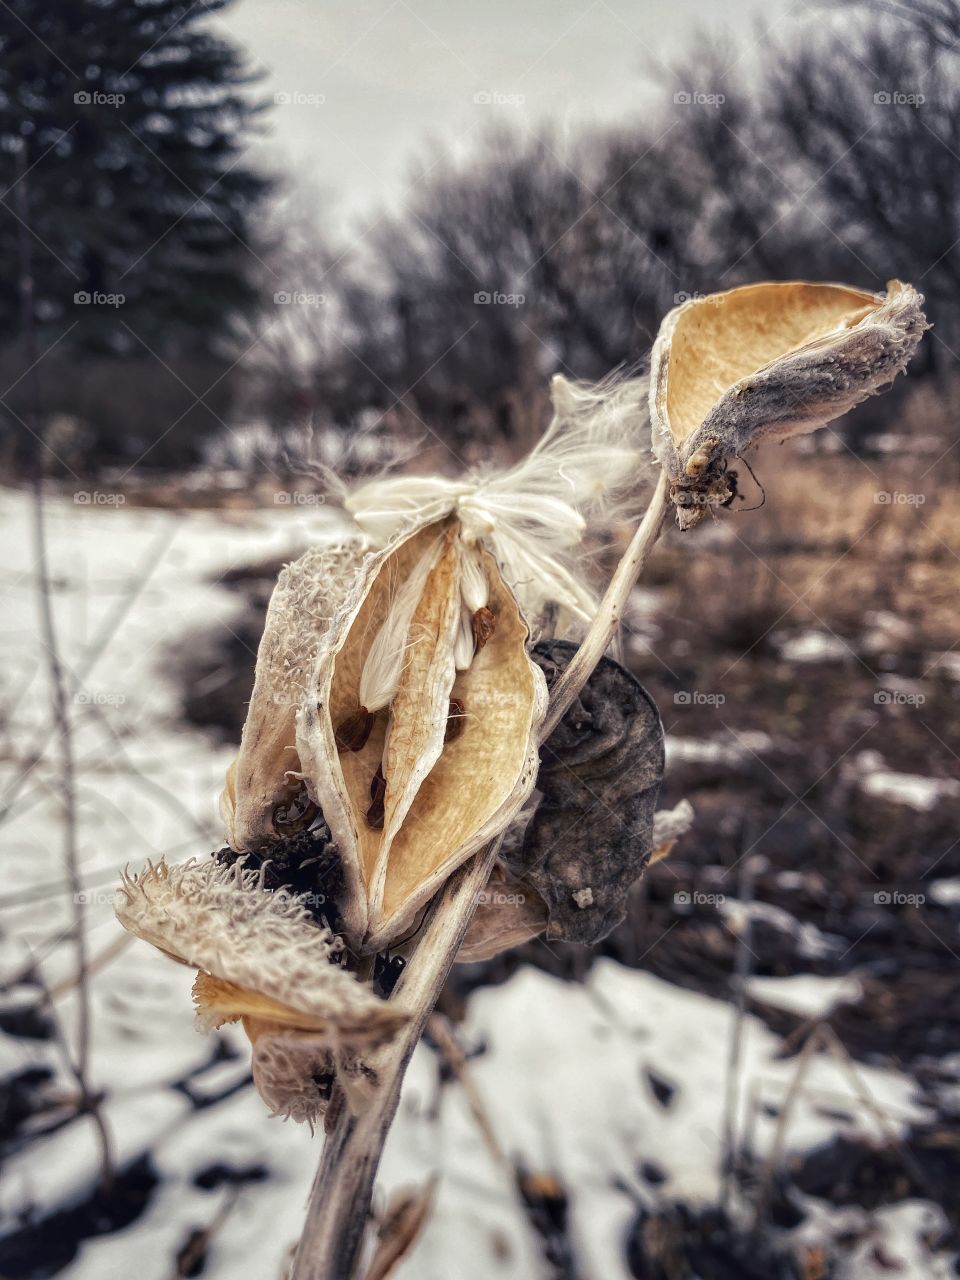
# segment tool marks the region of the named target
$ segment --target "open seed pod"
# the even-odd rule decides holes
[[[921,307],[922,297],[909,285],[892,280],[883,295],[832,284],[797,282],[754,284],[690,300],[670,311],[662,323],[652,352],[650,402],[653,449],[671,481],[670,494],[681,530],[698,525],[707,507],[728,506],[736,493],[727,470],[729,461],[766,440],[780,440],[824,426],[891,382],[904,369],[927,326]]]
[[[282,569],[272,595],[257,658],[255,681],[238,755],[230,767],[220,805],[231,847],[240,852],[251,851],[267,841],[290,837],[316,817],[299,777],[300,764],[295,745],[295,716],[306,689],[320,640],[345,596],[363,556],[364,541],[356,537],[338,545],[316,547]]]
[[[327,930],[319,927],[301,901],[282,890],[266,891],[260,871],[192,860],[180,865],[150,864],[139,875],[123,875],[116,915],[125,928],[179,962],[199,970],[193,991],[199,1025],[207,1030],[240,1020],[252,1043],[255,1081],[263,1099],[277,1112],[312,1123],[322,1115],[327,1096],[321,1080],[343,1060],[388,1041],[406,1020],[406,1014],[379,999],[337,963],[340,945]]]
[[[453,870],[508,823],[532,789],[537,769],[536,731],[546,709],[544,677],[526,654],[527,626],[492,554],[452,515],[408,530],[366,561],[345,604],[321,643],[308,694],[297,721],[297,747],[305,778],[339,848],[347,887],[342,910],[347,936],[366,951],[381,950],[413,925],[417,915]]]

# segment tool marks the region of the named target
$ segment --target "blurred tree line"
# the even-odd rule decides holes
[[[960,344],[960,0],[843,0],[782,44],[769,37],[752,50],[702,40],[660,85],[663,108],[625,125],[584,130],[571,143],[546,126],[493,131],[467,161],[434,157],[399,211],[348,244],[329,240],[315,216],[269,224],[265,182],[236,163],[252,119],[238,55],[200,32],[186,64],[217,93],[196,124],[168,105],[164,164],[155,167],[127,131],[152,129],[144,104],[131,119],[108,113],[84,155],[114,156],[75,209],[53,190],[42,194],[47,221],[36,227],[90,286],[112,278],[104,264],[129,264],[155,234],[166,246],[130,269],[132,297],[143,301],[142,321],[124,308],[117,315],[169,360],[250,349],[243,365],[194,408],[190,433],[169,432],[170,407],[159,394],[144,405],[138,378],[122,372],[135,357],[135,343],[113,345],[107,381],[122,388],[119,410],[159,436],[143,464],[169,465],[196,460],[203,431],[244,419],[266,420],[278,430],[305,423],[350,432],[370,427],[422,434],[425,423],[462,455],[495,441],[519,444],[539,421],[548,376],[558,369],[589,378],[643,360],[663,313],[684,298],[761,278],[822,277],[879,290],[891,275],[910,280],[926,294],[935,329],[913,373],[947,374]],[[125,457],[142,447],[96,416],[102,395],[72,409],[93,433],[91,456]],[[186,3],[76,0],[42,7],[44,13],[90,9],[185,11],[174,42],[192,30]],[[208,179],[188,167],[186,184],[163,179],[163,170],[202,163],[193,148],[202,129],[210,131],[201,149],[221,206],[191,205]],[[0,105],[4,165],[11,159],[10,77]],[[194,270],[200,297],[178,309],[182,263]],[[896,412],[903,390],[865,415]],[[116,87],[122,81],[105,76],[100,52],[96,83]],[[259,312],[247,305],[254,283],[263,294]],[[252,241],[270,270],[243,252]],[[121,30],[147,41],[132,19]],[[90,335],[102,344],[116,343],[117,333]],[[32,155],[53,138],[31,139]],[[0,272],[14,271],[5,247]],[[127,190],[128,172],[146,185]],[[50,311],[51,332],[66,315]],[[163,39],[137,65],[150,64]]]
[[[524,434],[531,402],[556,368],[591,378],[644,359],[664,313],[682,299],[762,278],[830,278],[876,290],[897,275],[924,291],[936,328],[913,368],[915,374],[949,370],[960,347],[960,10],[958,0],[880,3],[840,5],[783,46],[769,40],[746,54],[702,40],[662,86],[664,109],[650,119],[586,132],[571,145],[546,128],[493,135],[468,162],[435,164],[407,199],[408,208],[324,270],[319,250],[288,269],[303,289],[324,287],[335,312],[311,363],[289,341],[276,351],[281,387],[305,389],[316,412],[346,422],[361,406],[423,420],[461,450],[472,440]],[[859,420],[897,412],[898,395],[864,409]],[[296,408],[281,396],[273,409],[280,421]]]
[[[259,306],[260,290],[249,240],[253,214],[271,185],[243,163],[243,150],[258,110],[248,91],[253,81],[238,50],[206,24],[229,0],[54,0],[5,0],[0,15],[0,373],[5,388],[5,457],[23,461],[35,446],[28,429],[32,391],[23,375],[35,357],[24,340],[30,328],[42,360],[42,410],[57,417],[60,446],[119,460],[136,458],[162,430],[170,429],[166,454],[192,460],[192,437],[217,424],[209,410],[192,403],[233,361],[241,319]],[[67,440],[71,424],[79,440]]]

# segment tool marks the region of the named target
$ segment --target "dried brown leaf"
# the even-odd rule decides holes
[[[438,1179],[434,1175],[424,1188],[413,1190],[400,1190],[389,1204],[378,1233],[378,1244],[365,1275],[365,1280],[385,1280],[394,1270],[399,1262],[411,1252],[425,1227],[433,1207]]]
[[[521,848],[509,853],[511,870],[538,891],[549,911],[547,937],[590,944],[602,939],[624,917],[629,889],[648,862],[653,844],[654,813],[664,766],[663,730],[655,704],[636,679],[612,659],[602,658],[580,695],[542,747],[538,788],[542,797],[525,830]],[[538,643],[532,652],[552,686],[577,649],[571,642],[556,640]]]

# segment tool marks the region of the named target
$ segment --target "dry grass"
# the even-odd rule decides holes
[[[767,450],[753,466],[767,493],[763,509],[747,512],[757,492],[743,468],[739,472],[747,500],[720,517],[713,530],[686,538],[674,533],[663,542],[650,580],[668,589],[674,607],[706,629],[723,647],[749,645],[779,619],[788,626],[828,627],[844,635],[861,626],[866,612],[884,610],[907,620],[927,646],[948,648],[955,640],[955,610],[960,588],[960,505],[955,501],[956,481],[948,460],[931,468],[932,459],[862,461],[845,452],[829,456],[805,456],[787,448]]]

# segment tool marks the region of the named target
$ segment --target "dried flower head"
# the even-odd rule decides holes
[[[283,890],[266,891],[262,873],[236,863],[229,866],[191,860],[181,865],[150,864],[138,875],[123,874],[117,916],[124,927],[174,959],[198,970],[194,991],[199,1026],[209,1029],[240,1020],[254,1046],[254,1074],[258,1089],[272,1108],[297,1119],[315,1120],[322,1112],[323,1090],[313,1079],[321,1069],[330,1070],[340,1054],[371,1048],[390,1039],[407,1018],[401,1011],[379,1000],[338,964],[341,943],[316,923],[303,903]],[[306,1078],[300,1073],[305,1061],[316,1067]]]
[[[922,297],[909,285],[893,280],[882,295],[836,285],[798,282],[755,284],[689,300],[671,311],[662,322],[652,355],[650,406],[653,449],[668,474],[680,529],[698,525],[707,507],[728,505],[734,495],[727,470],[729,461],[766,440],[780,440],[824,426],[891,382],[904,369],[927,326],[921,307]]]

